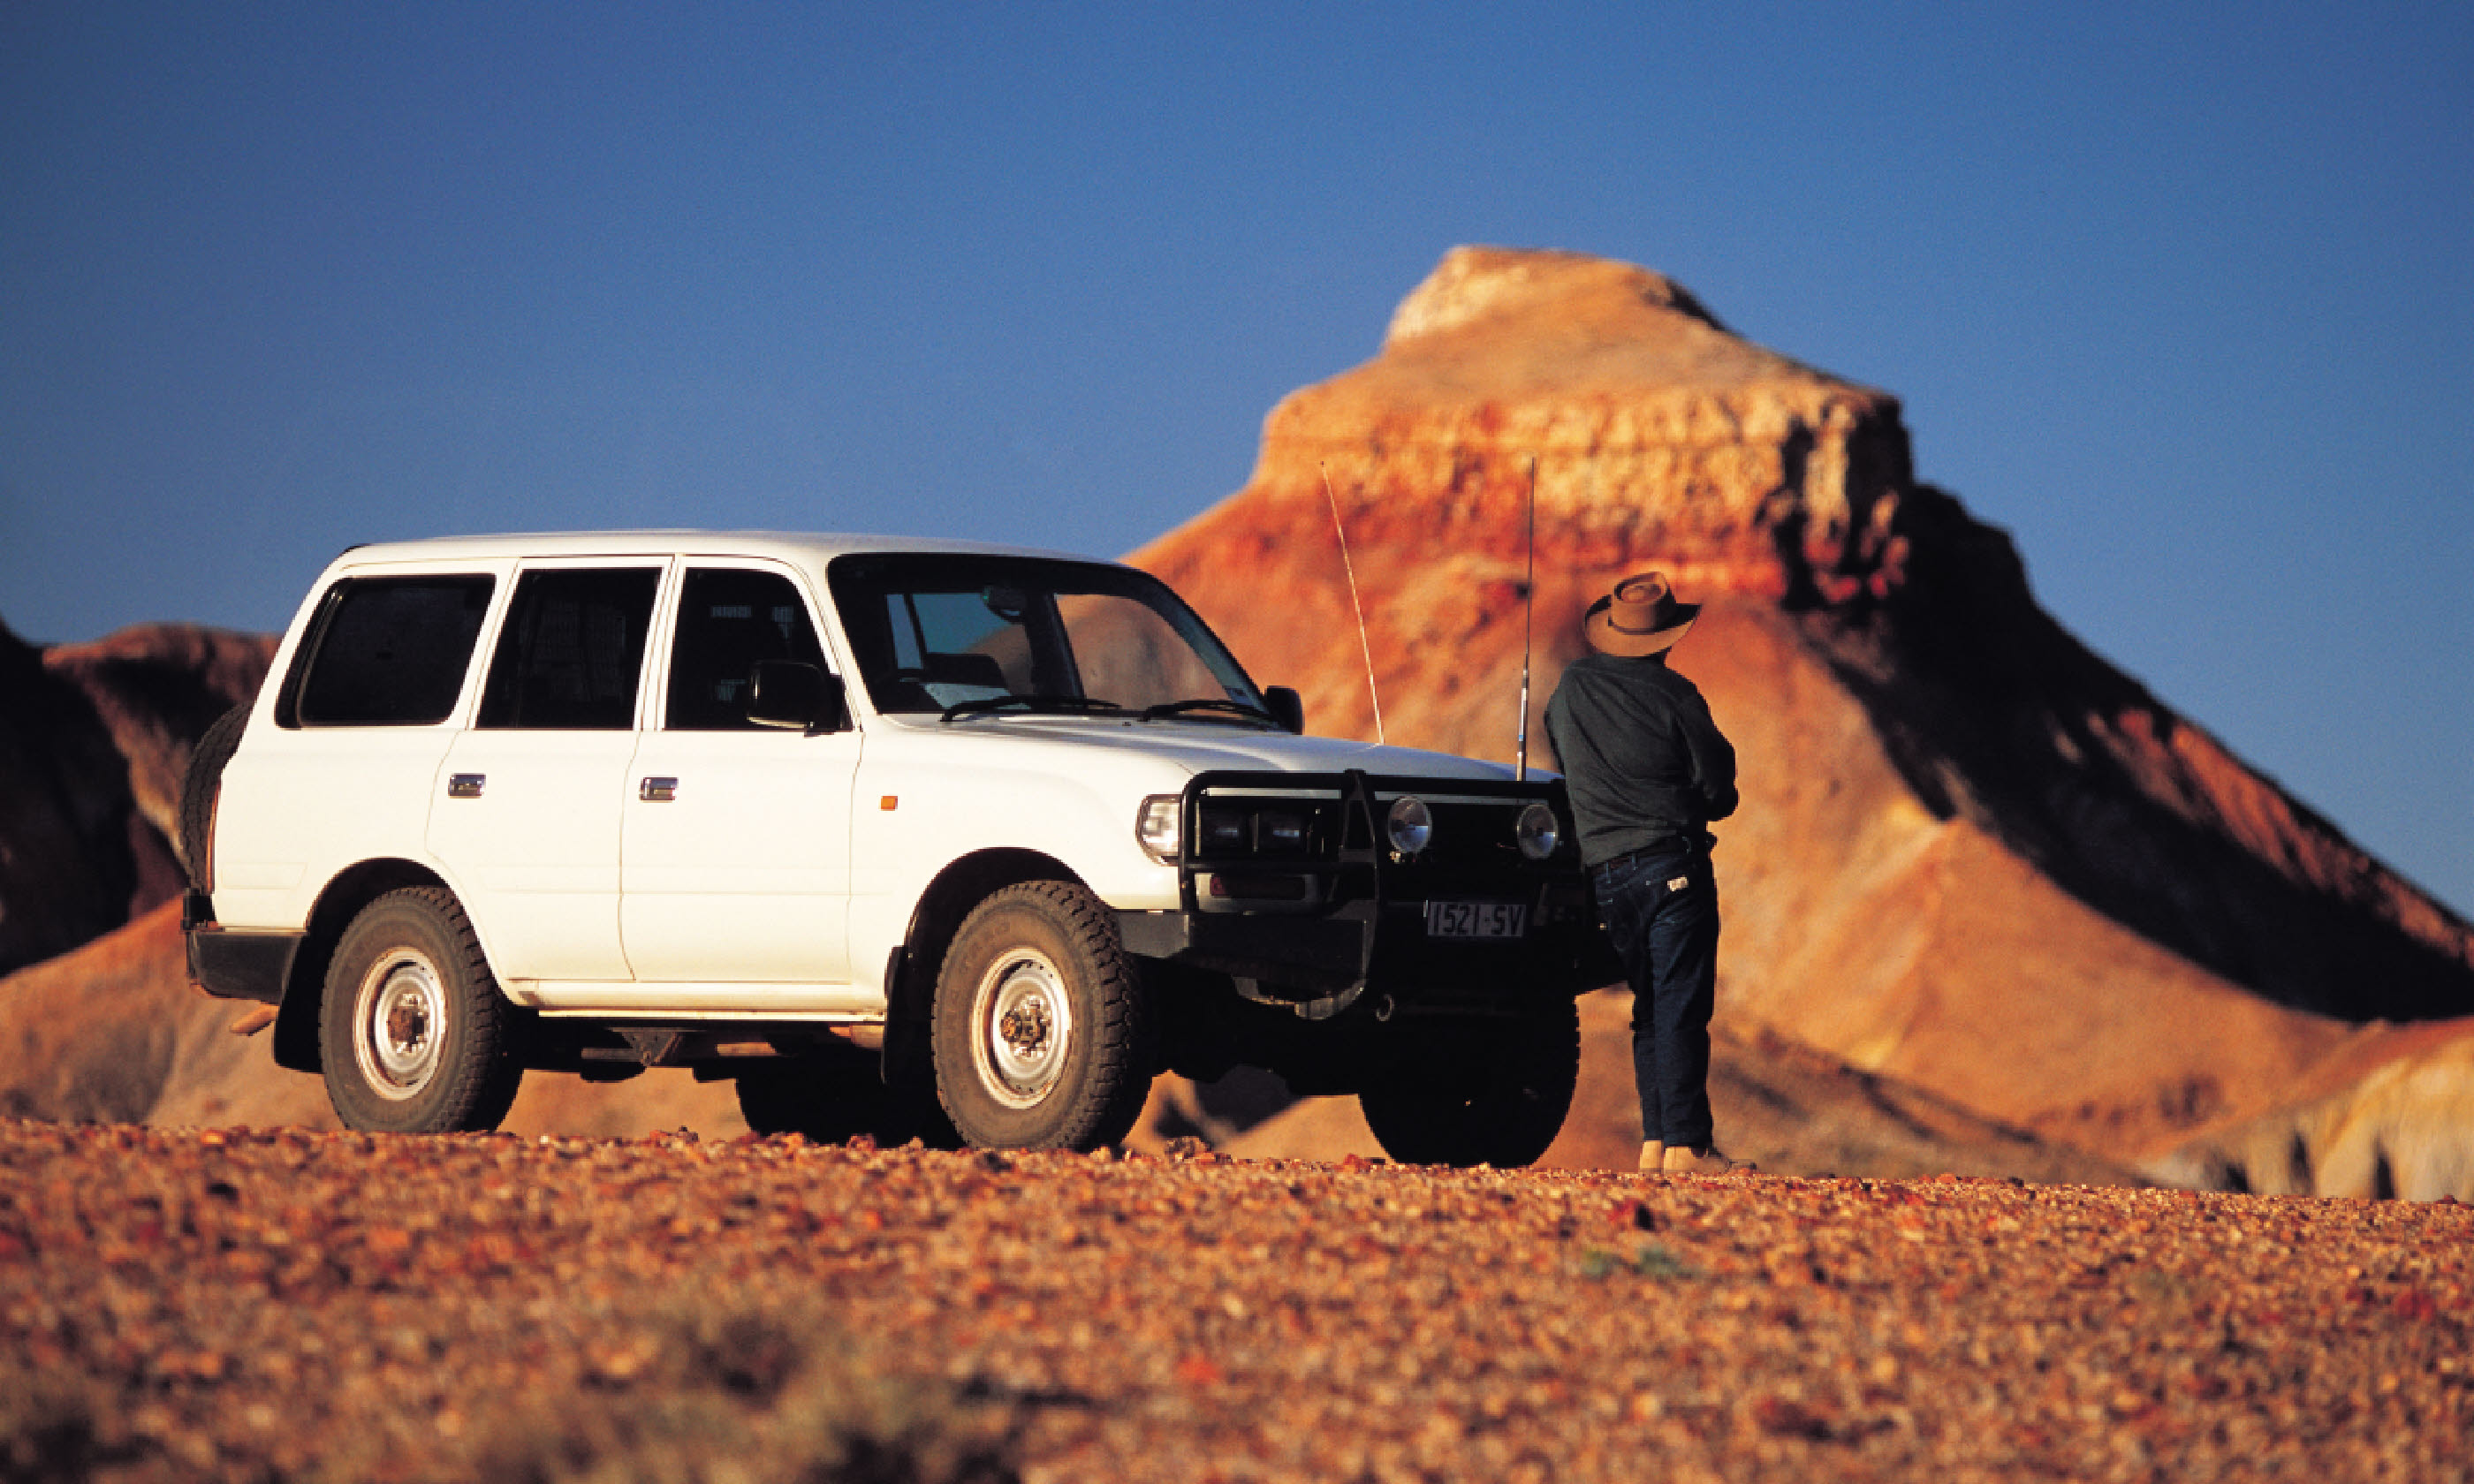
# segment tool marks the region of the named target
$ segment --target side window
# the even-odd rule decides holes
[[[916,678],[940,706],[959,701],[1063,688],[1036,683],[1032,675],[1033,647],[1026,621],[1031,601],[1018,589],[996,587],[967,592],[919,592],[896,595],[896,647],[917,653]]]
[[[349,579],[330,588],[293,693],[279,699],[278,722],[289,726],[431,726],[448,718],[460,692],[496,582],[488,574]]]
[[[660,573],[654,566],[604,569],[552,569],[529,571],[521,576],[496,648],[476,722],[479,727],[551,730],[621,730],[633,726],[645,642]]]
[[[821,648],[799,591],[788,579],[775,572],[731,568],[691,568],[685,576],[671,655],[665,725],[667,730],[699,730],[754,729],[743,711],[753,666],[764,660],[794,660],[825,669]]]
[[[882,708],[899,710],[937,709],[958,702],[1016,694],[1079,694],[1051,598],[1015,586],[980,584],[961,590],[894,589],[881,593],[882,612],[868,600],[843,609],[861,655],[873,658],[871,691]]]

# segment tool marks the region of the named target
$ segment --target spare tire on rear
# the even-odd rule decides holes
[[[224,770],[234,754],[248,719],[249,703],[231,708],[208,727],[194,748],[183,780],[175,844],[192,889],[209,893],[213,890],[211,838],[217,801]]]

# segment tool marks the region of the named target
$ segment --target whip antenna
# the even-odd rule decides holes
[[[1356,618],[1379,744],[1386,741],[1367,633],[1343,523],[1328,473],[1327,465],[1318,464],[1331,511],[1351,595],[1352,609]]]
[[[1527,778],[1531,691],[1531,639],[1534,610],[1535,535],[1535,512],[1537,478],[1537,456],[1533,453],[1530,457],[1525,534],[1526,568],[1521,592],[1524,609],[1524,620],[1516,778],[1524,782]]]

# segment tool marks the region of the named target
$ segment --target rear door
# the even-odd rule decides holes
[[[428,829],[430,849],[452,873],[502,981],[624,981],[632,977],[618,928],[620,812],[639,738],[648,634],[667,558],[531,561],[520,569],[472,725],[455,738],[436,780]]]
[[[512,562],[440,567],[412,562],[361,568],[329,586],[303,630],[297,650],[225,773],[215,830],[215,909],[224,924],[299,928],[334,874],[362,860],[403,856],[424,835],[432,788],[471,686],[471,662],[492,603]]]
[[[745,702],[752,667],[764,660],[793,660],[831,671],[811,596],[791,571],[764,562],[688,558],[683,564],[667,650],[659,725],[643,736],[623,804],[622,932],[625,953],[639,980],[689,984],[844,984],[853,979],[847,939],[851,792],[861,737],[846,724],[819,734],[757,727],[746,718]]]

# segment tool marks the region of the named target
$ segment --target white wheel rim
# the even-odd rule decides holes
[[[356,995],[352,1018],[354,1054],[365,1084],[380,1097],[401,1102],[419,1095],[434,1078],[442,1062],[447,1024],[446,993],[439,973],[426,956],[411,948],[398,947],[383,953],[365,974]]]
[[[1002,1105],[1019,1110],[1035,1106],[1053,1091],[1060,1078],[1073,1035],[1073,1013],[1062,976],[1050,959],[1033,948],[1017,948],[1003,954],[982,975],[973,997],[970,1039],[975,1067],[982,1087]]]

